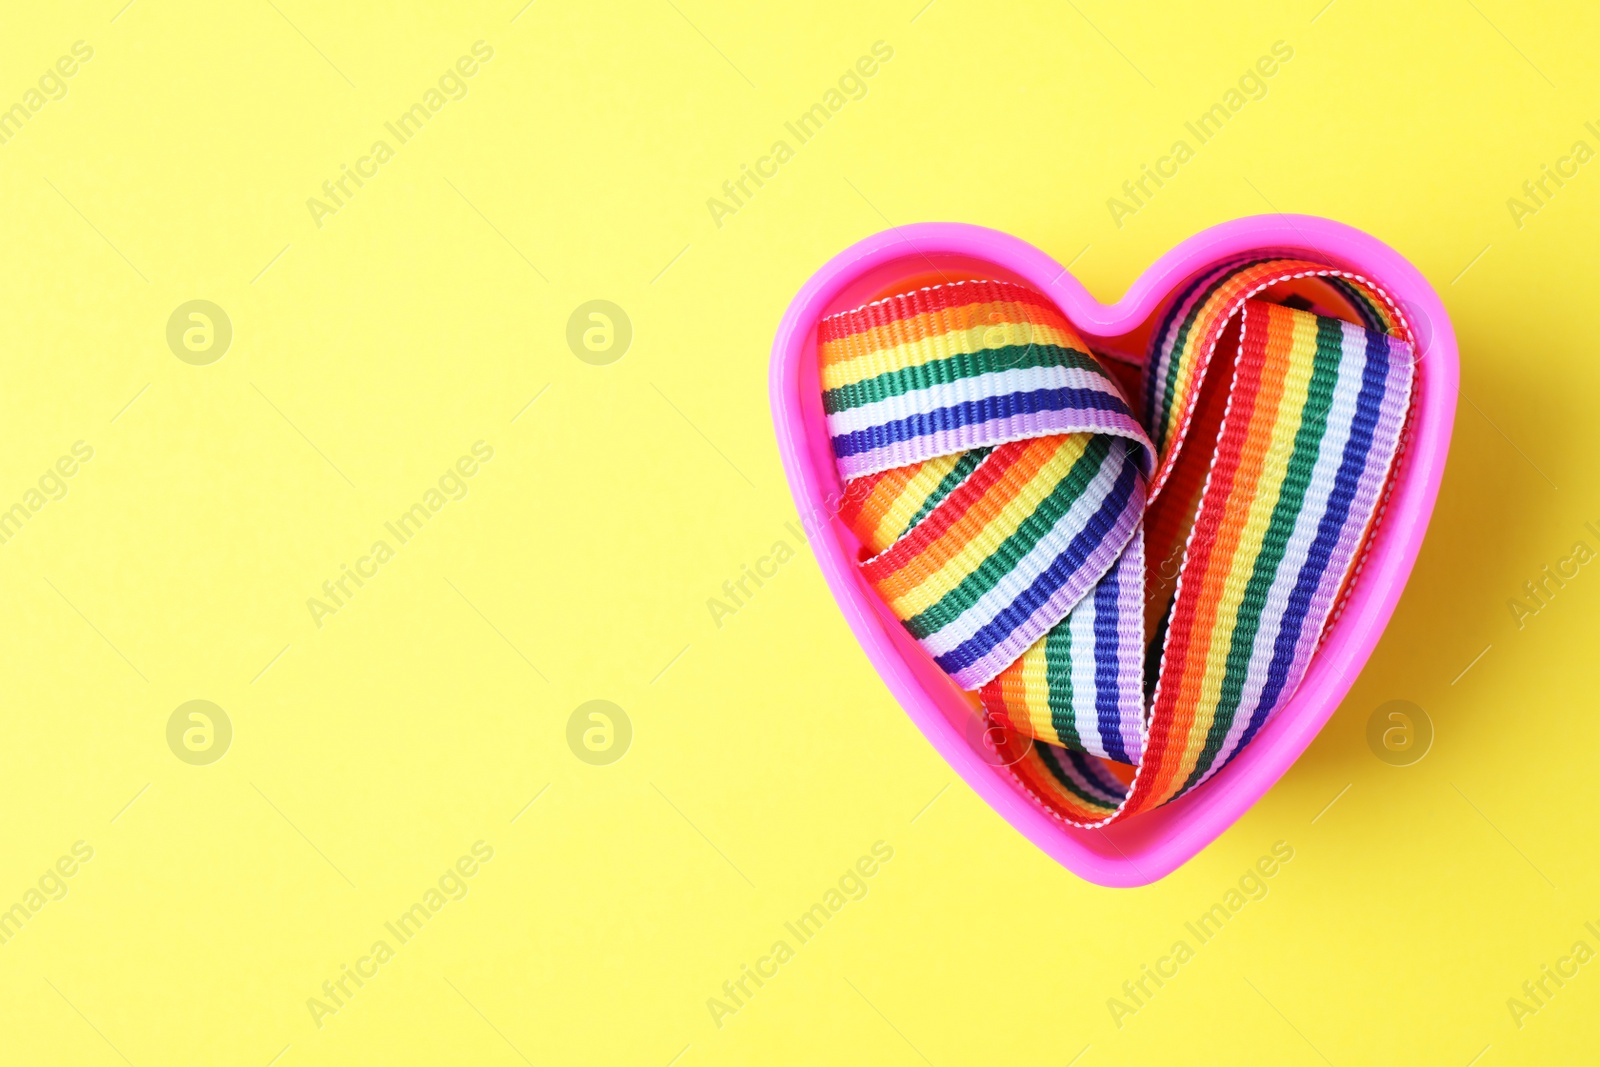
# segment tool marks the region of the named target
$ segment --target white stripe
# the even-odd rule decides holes
[[[1125,798],[1112,794],[1111,789],[1097,781],[1091,779],[1074,765],[1067,750],[1058,746],[1048,746],[1056,750],[1044,754],[1043,758],[1050,760],[1064,775],[1078,785],[1083,791],[1096,798],[1101,804],[1115,806]]]
[[[1346,444],[1352,435],[1366,362],[1364,358],[1341,360],[1328,415],[1328,431],[1321,443],[1303,504],[1267,594],[1242,690],[1238,712],[1211,767],[1219,770],[1236,748],[1249,724],[1248,710],[1255,706],[1266,684],[1276,644],[1288,610],[1288,601],[1313,543],[1332,494]],[[1329,605],[1320,603],[1322,596],[1314,596],[1301,627],[1301,634],[1320,632]],[[1295,690],[1306,664],[1296,657],[1277,701],[1280,707]],[[1362,336],[1360,351],[1366,350],[1362,327],[1343,323],[1347,339],[1352,331]],[[1360,499],[1354,501],[1346,523],[1358,518]],[[1379,454],[1384,442],[1375,439],[1369,457]],[[1342,577],[1342,572],[1336,577],[1324,576],[1318,589]],[[1298,665],[1299,675],[1291,669]],[[1365,524],[1364,513],[1358,519]]]
[[[1133,441],[1148,455],[1153,454],[1141,427],[1124,412],[1068,408],[1002,416],[985,422],[945,429],[837,459],[842,478],[850,479],[982,446],[992,446],[1019,440],[1076,433],[1103,433]]]
[[[1115,395],[1115,389],[1101,373],[1074,367],[1048,366],[1019,368],[990,372],[948,383],[935,384],[827,415],[828,433],[834,437],[875,427],[972,400],[1046,389],[1089,389]]]
[[[1118,685],[1119,730],[1125,754],[1135,765],[1142,761],[1143,753],[1144,698],[1143,673],[1146,640],[1144,618],[1145,592],[1145,549],[1142,522],[1114,569],[1115,580],[1121,583],[1118,602],[1119,662]]]
[[[1071,633],[1072,716],[1083,748],[1096,755],[1112,758],[1101,736],[1098,707],[1100,692],[1097,675],[1098,662],[1095,626],[1100,614],[1093,598],[1106,581],[1117,584],[1118,612],[1130,612],[1141,622],[1133,628],[1119,627],[1114,701],[1118,711],[1117,730],[1128,758],[1137,763],[1143,753],[1140,732],[1143,711],[1142,670],[1143,545],[1140,529],[1105,577],[1080,602],[1065,622]],[[1133,631],[1129,640],[1123,640],[1126,628]]]
[[[1114,566],[1139,525],[1144,495],[1142,479],[1135,492],[1124,501],[1106,536],[1090,547],[1077,569],[1028,616],[969,666],[953,672],[951,676],[964,688],[977,688],[1004,669],[1053,626],[1065,618],[1076,605],[1090,592],[1097,581]]]
[[[1171,324],[1165,337],[1158,339],[1157,353],[1158,361],[1153,373],[1158,395],[1156,403],[1160,403],[1159,395],[1165,390],[1168,378],[1173,372],[1173,363],[1177,356],[1176,339],[1186,319],[1207,295],[1210,288],[1222,277],[1243,268],[1224,267],[1212,272],[1197,284],[1192,294],[1171,318]],[[1175,396],[1174,401],[1182,401],[1181,397]],[[1228,317],[1238,313],[1236,308]],[[1151,411],[1150,416],[1154,417],[1156,413]],[[1169,448],[1173,442],[1166,442]]]
[[[942,628],[922,640],[923,645],[933,656],[939,656],[961,645],[1017,598],[1052,564],[1075,535],[1085,527],[1112,490],[1125,460],[1125,450],[1115,443],[1082,494],[1038,541],[1030,552],[970,607]]]
[[[1078,735],[1085,749],[1097,755],[1106,756],[1100,737],[1096,706],[1097,702],[1095,635],[1094,626],[1096,615],[1092,589],[1071,613],[1066,623],[1070,628],[1071,646],[1072,712]]]

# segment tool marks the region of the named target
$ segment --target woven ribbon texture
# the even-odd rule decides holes
[[[1395,305],[1370,281],[1313,263],[1277,258],[1223,264],[1185,284],[1152,321],[1142,368],[1096,356],[1049,299],[1020,284],[975,280],[919,289],[822,320],[818,332],[824,413],[845,492],[839,516],[863,545],[862,575],[918,643],[961,688],[974,692],[987,722],[1016,741],[1006,762],[1022,787],[1057,818],[1082,827],[1102,826],[1169,802],[1203,783],[1242,750],[1294,693],[1359,566],[1401,451],[1416,376],[1412,338]]]

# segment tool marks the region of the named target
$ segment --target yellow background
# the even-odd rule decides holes
[[[1600,122],[1599,19],[1590,5],[1473,0],[1183,4],[714,4],[704,0],[364,5],[99,0],[9,7],[0,41],[0,106],[10,106],[78,39],[95,55],[0,151],[5,352],[0,411],[0,507],[10,507],[78,439],[95,455],[0,551],[4,701],[0,907],[11,906],[79,839],[95,854],[0,952],[0,1060],[7,1064],[675,1063],[1484,1064],[1592,1062],[1600,1015],[1600,964],[1589,964],[1519,1029],[1505,1002],[1600,922],[1595,836],[1595,567],[1586,567],[1519,628],[1507,602],[1600,521],[1593,321],[1600,164],[1590,163],[1519,229],[1505,203]],[[1464,390],[1449,470],[1419,564],[1386,636],[1342,708],[1284,781],[1204,854],[1155,887],[1117,892],[1085,884],[1039,853],[957,781],[879,683],[786,522],[795,517],[770,428],[766,382],[771,335],[791,295],[829,255],[885,225],[939,219],[986,223],[1044,247],[1109,301],[1169,246],[1210,223],[1269,210],[1319,213],[1363,227],[1409,256],[1440,290],[1460,336]],[[1280,40],[1295,57],[1148,205],[1116,227],[1105,203]],[[1269,887],[1119,1029],[1106,1006],[1278,840],[1296,851]],[[316,626],[305,604],[480,439],[495,458],[336,614]],[[715,225],[705,203],[881,39],[894,58],[736,214]],[[480,39],[495,57],[336,214],[315,223],[306,203]],[[306,1005],[479,839],[495,858],[320,1029]],[[880,839],[895,858],[739,1011],[716,1026],[706,1005]],[[566,742],[568,716],[589,699],[614,700],[633,722],[632,749],[609,767],[581,763]],[[1394,698],[1423,707],[1437,737],[1414,767],[1387,766],[1365,743],[1368,715]],[[168,315],[197,297],[225,308],[235,335],[222,360],[192,367],[167,349]],[[624,307],[635,334],[621,361],[592,367],[567,349],[567,317],[592,298]],[[166,746],[168,716],[192,698],[225,708],[235,736],[220,762],[191,767]],[[801,551],[719,630],[705,602],[782,539]]]

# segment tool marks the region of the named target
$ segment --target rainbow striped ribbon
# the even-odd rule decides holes
[[[1359,565],[1403,443],[1415,376],[1408,327],[1389,298],[1364,279],[1306,261],[1273,259],[1230,262],[1191,280],[1155,320],[1142,373],[1097,359],[1049,300],[1020,285],[978,280],[919,289],[825,319],[818,327],[824,412],[839,471],[849,485],[839,516],[864,548],[863,575],[910,633],[961,688],[975,691],[988,722],[1022,740],[1009,767],[1021,786],[1052,814],[1079,827],[1104,825],[1182,796],[1225,766],[1293,694]],[[1230,369],[1206,374],[1218,347],[1237,352]]]

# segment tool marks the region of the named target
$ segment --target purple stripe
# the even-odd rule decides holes
[[[1144,586],[1145,564],[1144,533],[1142,523],[1113,570],[1120,597],[1117,621],[1122,664],[1122,687],[1119,691],[1122,711],[1120,718],[1121,741],[1130,763],[1138,763],[1142,758],[1144,710],[1143,696],[1144,644]]]
[[[1121,708],[1119,679],[1124,665],[1118,647],[1121,591],[1115,564],[1112,571],[1096,586],[1093,596],[1094,613],[1095,699],[1098,731],[1103,751],[1108,757],[1124,763],[1132,762],[1123,746],[1120,728]]]
[[[1068,779],[1083,792],[1095,798],[1102,806],[1119,807],[1126,797],[1126,787],[1107,773],[1094,759],[1075,750],[1036,741],[1034,746],[1039,749],[1041,760],[1049,771],[1065,784]]]
[[[1107,772],[1101,764],[1091,756],[1066,749],[1066,758],[1082,778],[1091,783],[1115,805],[1120,805],[1127,795],[1127,787]]]
[[[1087,592],[1090,584],[1103,576],[1123,550],[1144,510],[1143,480],[1133,464],[1124,462],[1122,471],[1095,514],[1061,554],[1021,594],[967,640],[934,660],[964,689],[976,689],[993,678],[1053,626],[1062,620]],[[1106,462],[1118,460],[1113,454]]]
[[[1345,444],[1340,466],[1315,538],[1290,594],[1268,671],[1268,677],[1235,752],[1245,747],[1278,707],[1280,694],[1292,693],[1308,665],[1308,645],[1316,641],[1318,626],[1307,630],[1305,621],[1314,614],[1319,623],[1324,620],[1338,583],[1344,579],[1344,570],[1337,571],[1329,565],[1334,558],[1351,560],[1394,448],[1372,449],[1376,432],[1381,424],[1386,442],[1396,436],[1403,413],[1395,410],[1409,390],[1391,388],[1388,378],[1405,376],[1407,354],[1403,341],[1366,331],[1366,362],[1351,433]],[[1359,495],[1359,506],[1352,511]]]
[[[1163,387],[1176,354],[1173,342],[1176,332],[1188,316],[1191,308],[1205,296],[1212,280],[1234,269],[1226,266],[1215,271],[1198,275],[1170,306],[1166,317],[1155,333],[1157,361],[1146,377],[1145,394],[1146,412],[1149,417],[1155,418],[1157,384]]]
[[[1142,426],[1124,411],[1108,410],[1059,409],[1045,412],[1006,416],[934,432],[908,440],[890,442],[849,456],[838,456],[838,466],[841,476],[847,480],[981,447],[987,447],[1024,439],[1075,433],[1105,433],[1137,443],[1140,466],[1147,471],[1152,453]]]
[[[950,429],[1000,418],[1056,411],[1126,411],[1126,406],[1119,396],[1109,390],[1086,388],[1046,388],[983,397],[913,414],[865,429],[831,437],[835,455],[842,459],[849,456]]]

